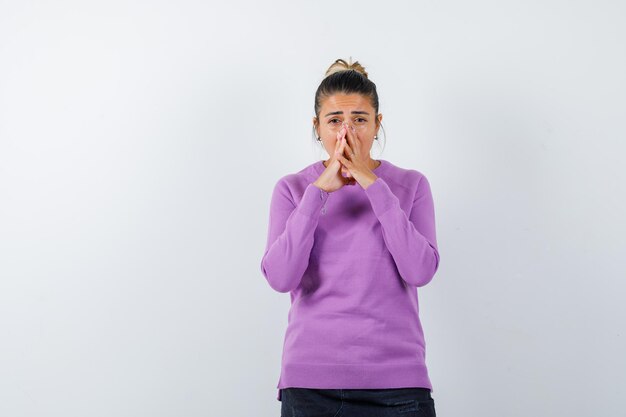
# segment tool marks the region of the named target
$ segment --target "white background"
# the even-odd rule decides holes
[[[622,416],[626,369],[625,240],[624,156],[626,95],[625,5],[618,1],[472,1],[350,2],[60,1],[0,1],[0,416],[279,416],[280,404],[275,398],[290,295],[273,292],[261,274],[271,192],[277,179],[327,156],[312,140],[313,95],[328,66],[338,58],[359,60],[378,87],[387,143],[383,153],[373,147],[373,156],[426,174],[433,190],[441,265],[431,284],[420,289],[420,311],[427,343],[427,359],[438,416]]]

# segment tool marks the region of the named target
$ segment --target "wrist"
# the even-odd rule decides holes
[[[365,189],[366,189],[374,183],[378,177],[379,176],[374,175],[372,176],[368,176],[364,182],[363,187]]]
[[[316,182],[313,182],[312,184],[323,192],[325,193],[329,193],[329,191],[328,191],[322,186]]]

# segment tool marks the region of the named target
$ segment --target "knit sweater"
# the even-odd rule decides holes
[[[285,175],[276,182],[271,198],[267,242],[260,269],[272,289],[282,293],[290,292],[291,301],[284,340],[277,399],[282,402],[280,389],[290,387],[337,389],[357,389],[419,387],[432,388],[425,360],[425,340],[420,320],[417,289],[429,283],[438,269],[439,257],[436,239],[434,206],[428,179],[418,170],[401,168],[383,159],[373,171],[377,179],[364,190],[358,182],[328,193],[312,184],[326,168],[320,160],[295,173]]]

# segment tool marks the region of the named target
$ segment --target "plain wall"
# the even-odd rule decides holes
[[[274,292],[259,271],[266,244],[271,189],[279,178],[327,156],[312,139],[313,95],[328,66],[338,58],[359,60],[378,87],[387,142],[383,152],[373,147],[372,156],[427,174],[433,191],[441,265],[431,284],[418,290],[427,347],[426,358],[439,417],[622,416],[626,371],[625,240],[625,181],[626,35],[623,1],[461,1],[345,2],[61,1],[0,1],[0,416],[26,416],[279,416],[276,392],[290,295]]]

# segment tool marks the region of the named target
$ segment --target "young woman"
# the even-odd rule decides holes
[[[425,358],[425,340],[419,317],[417,288],[429,284],[438,268],[439,256],[436,240],[434,206],[429,183],[425,175],[416,170],[401,168],[383,159],[373,160],[370,152],[382,122],[376,86],[361,65],[338,59],[331,65],[316,92],[313,128],[330,158],[313,163],[295,173],[284,175],[275,185],[271,200],[267,243],[260,269],[273,290],[290,293],[291,302],[284,342],[277,398],[281,403],[281,417],[329,416],[360,417],[401,415],[408,416],[436,416]]]

